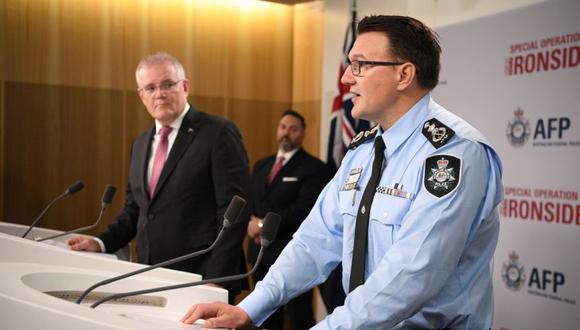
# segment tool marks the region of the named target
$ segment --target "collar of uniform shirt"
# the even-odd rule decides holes
[[[285,160],[284,159],[283,165],[286,165],[288,162],[293,156],[301,147],[299,147],[287,152],[283,152],[282,150],[278,150],[276,157],[276,161],[281,156],[283,156]]]
[[[379,134],[381,134],[385,143],[386,149],[386,155],[387,159],[394,154],[399,147],[413,134],[418,131],[421,135],[422,126],[429,116],[428,107],[429,103],[432,102],[430,92],[423,97],[392,126],[388,130],[384,131],[379,126]]]
[[[170,135],[178,132],[184,117],[189,110],[190,106],[187,102],[184,109],[182,112],[179,117],[175,119],[176,120],[169,125],[173,128],[173,129],[170,134]],[[155,123],[156,131],[155,130],[155,135],[159,134],[159,132],[163,125],[159,122],[156,119]]]

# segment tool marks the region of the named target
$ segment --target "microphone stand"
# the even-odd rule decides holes
[[[22,235],[22,238],[25,238],[28,234],[35,226],[44,215],[51,207],[52,205],[64,197],[68,196],[68,191],[66,191],[60,195],[49,204],[48,205],[35,220],[29,227],[26,232]]]
[[[208,252],[213,249],[220,240],[226,230],[223,230],[219,232],[218,236],[211,246],[203,250],[198,251],[179,257],[172,259],[153,265],[140,269],[124,274],[111,278],[101,281],[93,285],[84,291],[82,295],[77,299],[76,303],[80,304],[85,297],[92,291],[96,288],[110,283],[142,273],[157,268],[166,266],[198,256]]]
[[[47,240],[56,238],[64,236],[70,234],[77,233],[94,228],[95,227],[99,224],[102,219],[105,209],[101,208],[99,215],[96,222],[94,224],[83,227],[73,230],[61,233],[46,237],[42,238],[40,238],[34,239],[38,242],[41,242]]]
[[[60,195],[51,202],[41,213],[28,228],[26,232],[20,237],[25,238],[28,234],[36,225],[43,217],[46,212],[51,208],[53,204],[65,197],[76,193],[84,188],[84,184],[80,181],[77,181],[76,183],[72,185]]]
[[[103,285],[151,270],[169,265],[195,257],[206,253],[213,249],[223,236],[223,235],[229,228],[233,224],[232,221],[236,221],[246,204],[246,200],[236,195],[232,199],[224,215],[223,225],[212,245],[202,251],[196,251],[186,255],[172,259],[131,272],[101,281],[86,289],[77,300],[76,303],[80,304],[87,295],[96,288]]]
[[[102,219],[105,210],[111,203],[117,190],[115,186],[107,185],[104,192],[102,199],[100,212],[96,222],[94,224],[79,228],[74,230],[68,231],[47,237],[38,239],[35,240],[39,242],[46,240],[57,238],[65,235],[79,232],[87,230],[97,226]]]
[[[131,296],[144,294],[170,290],[202,285],[207,284],[216,284],[236,280],[242,279],[248,277],[253,274],[256,270],[261,261],[263,255],[264,247],[266,247],[262,245],[254,265],[250,272],[244,274],[234,275],[219,278],[202,280],[201,281],[179,284],[136,291],[113,294],[103,298],[97,301],[90,306],[90,308],[95,308],[105,302],[116,299],[119,299]]]
[[[264,219],[264,224],[260,235],[261,237],[261,247],[256,261],[253,267],[249,273],[228,276],[181,284],[143,290],[130,292],[114,294],[101,299],[92,304],[90,307],[94,308],[103,303],[110,300],[136,295],[175,289],[206,284],[215,284],[230,281],[242,279],[247,277],[254,273],[261,261],[264,249],[269,246],[275,239],[280,224],[281,218],[278,214],[269,211]]]

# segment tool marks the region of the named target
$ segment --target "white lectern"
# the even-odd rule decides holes
[[[161,292],[126,300],[124,303],[105,303],[92,310],[88,304],[78,305],[65,299],[69,295],[82,291],[101,280],[146,267],[143,265],[86,254],[9,235],[0,232],[0,322],[2,329],[194,329],[198,326],[184,325],[177,321],[193,303],[216,301],[227,302],[227,290],[206,286],[199,286]],[[131,291],[197,281],[201,279],[200,275],[160,268],[97,288],[95,295]]]

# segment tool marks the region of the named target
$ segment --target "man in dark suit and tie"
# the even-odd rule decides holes
[[[249,237],[248,258],[251,263],[255,263],[259,247],[259,236],[263,219],[266,213],[272,211],[281,215],[282,221],[276,239],[269,248],[264,251],[263,259],[254,276],[254,281],[258,282],[263,278],[310,211],[323,187],[330,179],[330,172],[326,165],[318,159],[307,153],[302,147],[306,126],[303,116],[292,110],[287,110],[281,117],[277,130],[277,140],[280,146],[277,154],[267,157],[256,162],[252,173],[251,208],[252,215],[247,232]],[[291,329],[308,329],[315,324],[312,307],[313,290],[309,291],[291,300],[286,306],[287,315]],[[261,327],[269,329],[282,329],[284,322],[284,306],[276,311]]]
[[[98,251],[112,253],[130,242],[133,238],[137,238],[137,262],[145,264],[154,264],[206,248],[212,244],[221,228],[225,210],[234,194],[245,198],[250,183],[247,155],[237,127],[225,119],[201,112],[189,105],[187,101],[190,85],[180,61],[166,53],[156,53],[141,60],[136,71],[139,97],[155,121],[155,125],[138,137],[131,147],[129,177],[125,204],[115,222],[109,225],[106,231],[94,238],[75,237],[68,242],[73,250]],[[249,214],[243,213],[238,222],[228,230],[223,240],[208,254],[170,266],[169,268],[200,274],[207,279],[244,272],[242,244]],[[241,292],[240,281],[222,284],[229,292],[229,301],[233,302],[235,295]]]

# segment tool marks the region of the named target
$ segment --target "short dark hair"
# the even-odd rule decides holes
[[[419,86],[430,90],[436,87],[439,77],[441,48],[438,40],[438,36],[434,31],[418,20],[410,17],[390,15],[372,15],[362,19],[358,25],[357,31],[359,35],[366,32],[384,32],[389,39],[391,47],[391,52],[398,60],[409,61],[415,65],[417,73],[417,78]]]
[[[289,109],[284,111],[280,118],[282,118],[288,115],[292,116],[298,119],[299,119],[300,122],[303,129],[307,128],[306,127],[306,125],[304,117],[299,113],[291,109]]]

